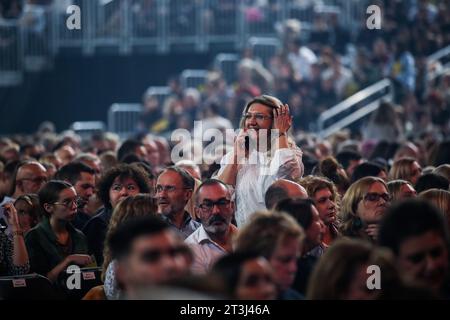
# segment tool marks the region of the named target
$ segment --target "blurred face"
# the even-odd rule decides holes
[[[442,237],[437,231],[429,231],[421,235],[408,238],[402,243],[399,248],[398,261],[400,272],[405,274],[407,278],[425,286],[433,290],[439,290],[442,286],[448,271],[449,264],[448,259],[448,250]]]
[[[118,203],[129,196],[137,195],[140,191],[138,184],[130,177],[122,178],[119,175],[113,182],[111,186],[109,191],[110,203],[113,209]]]
[[[236,297],[240,300],[271,300],[276,298],[276,287],[270,265],[266,259],[262,257],[256,259],[250,260],[244,263],[242,267],[240,276],[236,291]]]
[[[56,155],[60,158],[62,165],[65,165],[71,162],[74,158],[76,154],[75,150],[70,146],[67,145],[56,151]]]
[[[410,184],[406,183],[402,185],[400,189],[400,195],[399,199],[403,199],[416,197],[417,196],[417,192],[415,190]]]
[[[321,219],[320,218],[319,213],[315,206],[312,206],[312,210],[313,214],[312,222],[311,224],[306,231],[306,240],[311,248],[313,248],[320,244],[321,244],[323,237],[325,229],[325,227]]]
[[[387,182],[388,176],[387,178],[387,174],[385,170],[381,170],[379,174],[376,176],[382,179],[383,181]]]
[[[368,265],[363,265],[357,268],[355,273],[350,283],[347,291],[343,298],[347,300],[373,300],[377,298],[381,290],[372,290],[368,289],[367,284],[367,280],[370,275],[367,272]]]
[[[78,206],[81,210],[88,202],[90,197],[94,194],[95,186],[95,179],[94,175],[87,172],[82,172],[81,171],[79,180],[75,183],[74,187],[77,193],[77,194],[81,199],[81,205]]]
[[[361,219],[361,220],[367,224],[377,224],[381,219],[389,203],[389,199],[390,197],[388,191],[382,183],[376,182],[372,184],[363,198],[358,204],[357,210],[357,214]]]
[[[411,166],[411,175],[409,181],[414,185],[416,184],[418,179],[421,175],[422,173],[422,169],[418,162],[414,161],[412,165]]]
[[[138,147],[135,150],[135,154],[141,159],[147,159],[147,154],[148,156],[146,148],[143,145]]]
[[[20,173],[18,173],[17,182],[18,180],[18,186],[22,193],[37,193],[43,186],[47,181],[47,174],[46,170],[42,165],[37,163],[26,165],[20,169]]]
[[[33,218],[31,214],[32,208],[33,207],[24,200],[19,200],[14,203],[14,207],[16,208],[19,220],[19,224],[21,228],[25,233],[27,232],[37,224],[37,221]]]
[[[154,235],[142,236],[135,239],[128,257],[118,264],[117,269],[117,276],[119,281],[125,285],[126,290],[132,290],[149,285],[162,284],[170,280],[178,278],[184,275],[188,272],[188,266],[185,257],[185,247],[180,239],[178,239],[171,231],[167,230]]]
[[[58,200],[52,204],[48,204],[48,210],[51,215],[51,219],[60,220],[70,222],[76,217],[77,207],[76,203],[77,199],[77,195],[75,190],[72,186],[71,188],[67,188],[62,190],[59,195]]]
[[[317,191],[314,196],[314,202],[317,209],[319,213],[320,218],[326,225],[330,225],[332,223],[336,221],[337,210],[335,202],[333,200],[333,194],[328,188],[324,188]]]
[[[146,160],[153,166],[155,166],[159,165],[160,161],[160,155],[157,144],[153,141],[149,140],[147,140],[144,142],[144,146],[147,152],[147,156]]]
[[[184,208],[192,195],[192,191],[184,188],[181,176],[177,172],[169,171],[164,172],[158,177],[156,187],[156,196],[158,207],[158,213],[163,214],[169,216],[174,216],[177,214],[184,212]]]
[[[275,250],[269,260],[269,262],[272,267],[274,274],[275,281],[279,290],[283,291],[289,288],[292,284],[294,280],[297,269],[297,260],[299,257],[301,248],[299,238],[289,237],[277,245]]]
[[[79,162],[81,162],[90,167],[91,169],[95,170],[95,174],[98,175],[100,175],[101,171],[101,163],[100,159],[93,160],[89,160],[83,159],[83,160]]]
[[[234,212],[234,204],[230,199],[230,195],[227,189],[222,184],[206,185],[200,189],[198,194],[196,212],[198,217],[199,217],[204,228],[208,234],[224,234],[229,228]]]

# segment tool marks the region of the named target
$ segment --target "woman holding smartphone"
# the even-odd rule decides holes
[[[236,218],[237,226],[241,227],[248,219],[253,212],[265,209],[264,200],[265,192],[273,182],[279,179],[287,179],[294,180],[299,178],[303,175],[302,152],[288,136],[288,131],[291,127],[292,121],[288,106],[275,97],[263,95],[254,98],[245,106],[240,126],[241,130],[235,140],[233,151],[225,155],[221,161],[221,167],[218,173],[217,177],[226,183],[235,187],[236,197]]]
[[[59,274],[65,270],[69,265],[76,265],[83,267],[92,263],[92,259],[88,254],[88,249],[86,239],[82,232],[74,228],[70,223],[75,217],[77,210],[77,195],[75,190],[69,183],[54,180],[48,182],[38,193],[41,209],[44,215],[41,222],[34,228],[29,231],[26,236],[26,243],[30,259],[31,267],[31,271],[44,275],[51,281],[55,282],[58,278]]]
[[[24,240],[24,233],[20,226],[16,209],[12,203],[8,203],[3,206],[6,219],[7,217],[7,222],[11,229],[12,240],[4,233],[0,231],[0,276],[9,276],[27,274],[30,268],[28,255]]]

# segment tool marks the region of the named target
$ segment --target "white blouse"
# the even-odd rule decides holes
[[[289,148],[282,148],[275,151],[272,160],[269,156],[269,153],[265,153],[254,150],[249,156],[245,164],[240,165],[236,178],[235,195],[236,209],[235,216],[238,228],[242,227],[248,220],[251,215],[256,211],[266,209],[264,200],[266,191],[272,183],[279,179],[287,179],[291,180],[301,178],[304,171],[302,160],[302,151],[298,148],[293,149]],[[231,164],[234,160],[233,152],[229,152],[221,159],[221,167],[218,173],[218,177],[222,174],[227,164]]]

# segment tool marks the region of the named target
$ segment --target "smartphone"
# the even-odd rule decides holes
[[[250,137],[249,136],[245,136],[244,141],[245,149],[248,150],[249,150],[250,141]]]

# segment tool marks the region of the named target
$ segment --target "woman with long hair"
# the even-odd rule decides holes
[[[385,212],[391,198],[386,184],[382,179],[375,177],[364,177],[351,185],[342,199],[341,213],[341,220],[340,231],[343,236],[355,238],[360,238],[372,241],[376,240],[378,233],[379,223]]]
[[[241,129],[235,140],[233,150],[222,157],[221,166],[217,177],[224,182],[235,187],[236,193],[236,221],[238,227],[243,226],[253,212],[265,209],[264,200],[265,192],[275,180],[282,178],[294,180],[301,177],[303,173],[302,152],[288,136],[292,121],[288,106],[275,97],[264,95],[255,98],[248,102],[243,112],[240,124]]]

